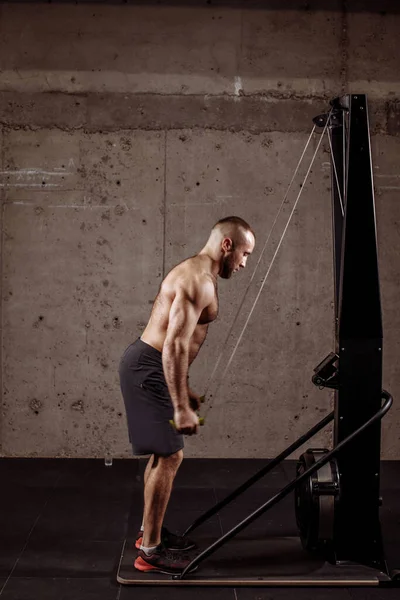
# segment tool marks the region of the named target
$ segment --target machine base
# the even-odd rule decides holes
[[[135,569],[133,565],[137,552],[134,546],[134,539],[127,539],[124,544],[117,575],[118,582],[125,585],[178,586],[308,586],[329,587],[376,586],[384,582],[390,582],[390,578],[385,573],[356,564],[335,566],[311,556],[303,550],[299,537],[274,537],[276,538],[245,539],[233,539],[226,546],[219,549],[217,553],[209,557],[193,574],[189,574],[182,580],[173,579],[172,576],[156,573],[144,573]],[[202,549],[213,542],[212,538],[203,538],[197,541]]]

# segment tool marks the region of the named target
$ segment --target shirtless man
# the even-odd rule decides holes
[[[162,283],[153,307],[150,319],[141,337],[125,350],[119,369],[121,387],[126,409],[130,441],[135,455],[151,455],[144,474],[144,512],[141,530],[137,533],[136,546],[139,552],[134,564],[139,571],[156,571],[169,574],[180,572],[190,563],[188,559],[180,558],[178,553],[196,546],[187,537],[174,535],[162,526],[174,479],[183,458],[183,434],[190,435],[197,433],[199,420],[195,411],[199,408],[200,397],[188,388],[188,370],[205,339],[209,323],[216,319],[218,311],[217,276],[228,280],[233,273],[246,266],[247,257],[253,252],[256,237],[249,225],[239,217],[228,217],[216,223],[204,248],[196,255],[180,263],[169,272]],[[169,423],[173,418],[175,427]]]

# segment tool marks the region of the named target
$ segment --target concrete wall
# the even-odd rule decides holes
[[[400,18],[395,2],[377,2],[365,10],[366,2],[176,2],[119,4],[13,3],[0,5],[0,108],[2,255],[2,385],[1,448],[7,456],[131,456],[116,368],[123,349],[142,332],[162,278],[176,262],[201,249],[215,220],[236,213],[254,224],[259,244],[246,272],[220,284],[220,315],[191,371],[192,386],[202,394],[310,132],[311,118],[327,109],[329,99],[344,92],[367,92],[370,104],[385,335],[384,352],[384,386],[399,398],[400,264],[398,257],[400,210],[400,83],[398,61]],[[310,382],[313,369],[334,347],[329,153],[324,141],[274,265],[228,373],[220,385],[219,378],[262,281],[305,172],[304,162],[253,283],[212,385],[207,424],[197,437],[187,440],[187,456],[218,457],[271,457],[330,410],[331,393],[315,389]],[[383,457],[400,459],[400,411],[397,402],[384,422]],[[315,135],[306,158],[307,164],[320,138]],[[330,444],[329,430],[316,444]]]

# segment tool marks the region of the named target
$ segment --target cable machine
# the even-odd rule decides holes
[[[316,385],[333,388],[335,392],[334,445],[338,445],[381,410],[382,382],[382,326],[376,236],[375,211],[367,103],[365,95],[348,95],[334,100],[330,134],[332,153],[332,207],[335,295],[336,349],[317,367],[313,380]],[[379,493],[381,422],[377,419],[341,451],[309,481],[312,490],[309,494],[305,483],[298,487],[296,493],[296,506],[299,529],[307,549],[317,549],[329,544],[334,561],[353,561],[385,570],[379,519]],[[311,450],[300,458],[298,473],[302,472],[325,452]],[[319,536],[316,530],[316,513],[319,514]],[[315,120],[319,125],[326,118],[322,116]],[[318,509],[306,508],[311,501]]]
[[[330,423],[334,422],[334,449],[311,448],[301,455],[297,463],[296,478],[237,525],[202,551],[181,574],[172,577],[143,575],[133,568],[129,552],[123,551],[118,576],[118,582],[131,584],[242,585],[376,585],[396,579],[388,570],[384,554],[379,516],[381,420],[392,404],[392,396],[382,389],[382,323],[377,253],[376,226],[367,101],[365,94],[343,96],[332,100],[329,113],[314,117],[314,126],[327,132],[331,151],[333,256],[334,268],[335,336],[336,348],[315,368],[312,380],[316,386],[334,390],[334,410],[243,484],[193,522],[184,533],[194,531],[264,476]],[[294,490],[295,514],[302,547],[313,557],[319,557],[324,565],[319,573],[311,572],[300,577],[287,574],[278,578],[262,574],[255,578],[223,573],[217,576],[202,575],[202,567],[193,571],[251,523]],[[268,270],[268,275],[299,198],[300,192]]]

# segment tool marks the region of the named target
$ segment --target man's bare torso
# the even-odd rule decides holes
[[[162,352],[168,328],[170,309],[175,296],[177,287],[183,285],[187,291],[189,296],[201,283],[205,277],[210,278],[214,284],[215,288],[215,293],[213,301],[203,310],[201,314],[191,340],[191,354],[196,355],[199,348],[204,340],[208,328],[208,324],[217,318],[218,310],[218,305],[217,288],[215,279],[207,269],[207,264],[202,256],[197,255],[186,260],[179,264],[170,271],[162,283],[158,294],[155,300],[149,321],[141,337],[142,340]]]

